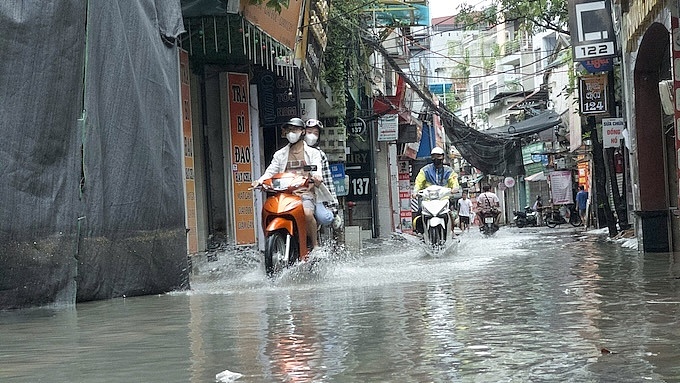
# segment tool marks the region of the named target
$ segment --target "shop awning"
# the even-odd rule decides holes
[[[483,133],[501,138],[515,138],[534,134],[558,125],[562,122],[561,115],[551,110],[548,110],[539,115],[516,123],[489,129],[482,131]]]
[[[529,176],[525,177],[525,181],[529,181],[534,182],[539,181],[543,181],[547,180],[547,178],[544,172],[542,170],[541,172],[533,174]]]

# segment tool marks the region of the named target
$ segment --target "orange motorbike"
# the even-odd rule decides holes
[[[292,173],[278,173],[263,182],[261,188],[269,195],[264,203],[262,214],[262,219],[265,238],[265,268],[267,275],[272,276],[299,260],[306,261],[310,251],[308,247],[308,236],[302,199],[300,195],[312,182],[309,177]]]

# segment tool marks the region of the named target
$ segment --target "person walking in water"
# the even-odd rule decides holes
[[[462,232],[463,231],[469,230],[470,221],[470,217],[472,212],[472,201],[468,197],[468,191],[466,190],[462,192],[462,198],[458,202],[458,206],[459,226]]]
[[[588,192],[585,191],[583,185],[580,185],[578,193],[576,195],[576,200],[577,206],[581,220],[584,226],[587,227],[586,216],[586,212],[588,197]]]

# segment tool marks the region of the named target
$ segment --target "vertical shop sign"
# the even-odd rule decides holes
[[[348,194],[346,182],[345,167],[343,163],[334,163],[330,165],[330,169],[334,186],[336,192],[336,196],[340,197],[345,196]]]
[[[568,0],[568,6],[571,41],[573,50],[573,57],[577,61],[599,58],[612,57],[616,55],[616,36],[614,30],[611,14],[611,4],[609,0]]]
[[[396,141],[398,138],[398,120],[399,116],[395,113],[396,114],[387,114],[379,117],[378,122],[378,134],[377,141]]]
[[[301,113],[298,107],[298,92],[297,85],[293,83],[281,76],[277,76],[274,72],[263,70],[257,73],[256,78],[258,90],[258,99],[260,110],[260,125],[267,127],[279,127],[291,118],[300,116]]]
[[[398,161],[398,185],[400,205],[400,227],[402,232],[407,233],[412,233],[412,222],[411,199],[411,187],[410,182],[409,161]]]
[[[589,164],[586,160],[580,159],[577,166],[578,170],[578,185],[580,186],[584,186],[585,190],[588,191],[589,189]]]
[[[247,74],[237,73],[228,73],[228,110],[230,131],[233,196],[233,208],[236,245],[255,244],[254,212],[253,193],[249,190],[252,180],[251,149],[251,141],[249,111],[249,98],[248,94],[249,84]]]
[[[675,142],[676,156],[678,162],[676,176],[680,182],[680,109],[678,101],[678,97],[680,94],[680,70],[678,70],[680,63],[680,23],[678,17],[671,17],[672,37],[672,45],[673,67],[677,69],[673,71],[674,76],[673,80],[674,98],[676,102],[674,103],[675,107],[674,115],[675,119],[676,138]],[[679,204],[680,202],[680,189],[677,198]]]
[[[607,74],[602,75],[594,75],[582,76],[579,83],[580,93],[580,106],[582,115],[604,114],[609,113],[608,88]]]
[[[191,109],[190,80],[190,76],[188,52],[184,50],[180,50],[180,82],[182,109],[182,116],[184,159],[185,199],[185,223],[188,230],[187,235],[187,250],[189,254],[195,254],[198,250],[198,239],[196,209],[196,201],[194,169],[194,150],[192,132]]]
[[[603,148],[616,148],[620,147],[620,141],[622,138],[622,133],[625,126],[623,118],[602,118],[602,125],[603,133],[602,131],[603,141]]]

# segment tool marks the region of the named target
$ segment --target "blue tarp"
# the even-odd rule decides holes
[[[435,138],[436,140],[434,129],[429,123],[423,122],[421,139],[419,149],[416,158],[430,158],[430,153],[432,149],[435,145]]]

